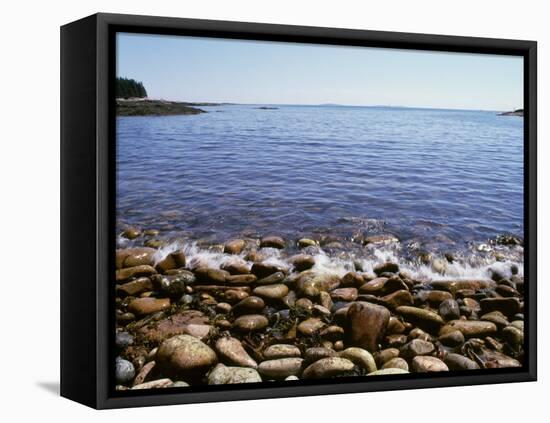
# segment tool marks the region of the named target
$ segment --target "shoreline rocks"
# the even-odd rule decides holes
[[[523,279],[516,269],[493,268],[490,279],[418,280],[407,274],[402,263],[381,261],[367,272],[358,260],[345,272],[333,272],[318,254],[321,245],[329,254],[339,241],[328,238],[286,240],[277,236],[236,238],[206,247],[224,259],[218,262],[191,254],[180,247],[165,253],[158,249],[167,244],[156,232],[141,228],[127,228],[123,236],[130,247],[116,250],[116,350],[115,375],[118,389],[159,389],[210,384],[214,385],[372,375],[381,377],[421,372],[463,371],[521,366],[524,354]],[[390,236],[360,240],[365,249],[398,242]],[[152,237],[159,241],[158,247],[146,247],[139,243],[150,245]],[[443,268],[448,263],[441,258]]]

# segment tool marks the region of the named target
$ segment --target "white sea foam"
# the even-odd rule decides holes
[[[352,256],[346,257],[332,256],[320,249],[313,255],[315,262],[312,270],[319,273],[335,275],[341,277],[354,270],[357,263],[365,273],[373,274],[375,266],[387,262],[398,263],[401,271],[405,272],[415,279],[420,280],[480,279],[489,278],[494,270],[506,276],[511,277],[511,266],[516,265],[518,269],[518,274],[523,276],[523,263],[509,259],[497,262],[492,256],[484,257],[477,255],[466,256],[458,258],[451,263],[444,259],[440,259],[438,264],[431,263],[427,264],[406,260],[400,255],[401,247],[397,245],[372,248],[365,252],[365,256]],[[156,263],[163,259],[169,254],[177,250],[183,250],[187,258],[188,268],[193,269],[203,266],[218,268],[237,258],[244,260],[251,268],[252,262],[245,260],[245,252],[238,255],[230,255],[219,251],[201,248],[195,242],[187,243],[180,241],[175,241],[162,247],[155,253],[154,258]],[[279,266],[288,270],[292,270],[292,266],[287,260],[282,250],[271,248],[264,248],[260,250],[264,258],[263,262]]]

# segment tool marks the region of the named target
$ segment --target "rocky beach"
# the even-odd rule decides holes
[[[514,237],[500,237],[476,248],[488,258],[472,277],[455,269],[468,269],[467,258],[451,254],[421,254],[405,259],[396,255],[402,244],[396,236],[382,233],[342,240],[319,237],[289,239],[274,235],[228,239],[223,242],[165,236],[154,229],[126,226],[119,234],[116,256],[116,363],[116,390],[129,390],[345,377],[377,376],[414,373],[468,371],[522,366],[524,330],[523,265],[508,259],[507,251],[523,257],[522,239]]]

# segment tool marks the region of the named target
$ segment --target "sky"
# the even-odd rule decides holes
[[[523,107],[523,58],[514,56],[455,53],[291,43],[158,35],[118,33],[117,38],[117,75],[142,81],[150,98],[195,102],[222,102],[260,104],[309,104],[378,105],[504,111]]]

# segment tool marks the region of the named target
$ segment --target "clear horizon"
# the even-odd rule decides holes
[[[505,111],[523,108],[523,58],[518,56],[455,53],[324,45],[141,34],[118,33],[117,38],[117,76],[131,78],[143,82],[149,97],[177,101],[249,104],[298,105],[327,105],[375,107],[394,107]]]

